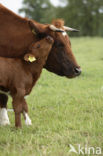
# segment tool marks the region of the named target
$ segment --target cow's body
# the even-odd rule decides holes
[[[4,93],[4,91],[8,92],[9,90],[9,94],[12,96],[13,100],[13,106],[15,113],[15,124],[18,128],[19,127],[21,126],[21,122],[20,117],[21,113],[23,113],[27,115],[28,111],[26,102],[24,98],[27,95],[31,93],[32,88],[35,84],[38,79],[39,78],[49,53],[52,47],[53,41],[54,40],[50,37],[46,37],[48,38],[41,40],[38,44],[38,42],[34,45],[32,50],[31,52],[35,57],[37,59],[36,61],[32,63],[28,62],[28,63],[21,59],[17,58],[6,58],[0,57],[0,88]],[[4,109],[4,105],[5,107],[7,103],[8,102],[4,100],[8,98],[7,97],[5,94],[0,94],[0,107]],[[39,43],[40,47],[38,49],[38,45]]]
[[[68,28],[64,26],[64,20],[56,20],[51,23],[46,25],[35,22],[37,21],[26,19],[27,18],[22,18],[9,10],[0,4],[0,56],[1,56],[6,58],[0,58],[0,89],[3,91],[9,91],[13,99],[13,105],[15,113],[15,125],[20,128],[21,122],[20,115],[22,111],[23,113],[27,124],[31,124],[30,118],[29,118],[27,113],[28,111],[26,102],[24,96],[29,94],[32,88],[35,84],[40,75],[43,67],[50,71],[56,74],[61,76],[65,76],[69,78],[72,78],[80,75],[81,71],[80,67],[77,63],[75,58],[72,52],[70,41],[66,31],[70,30],[75,31],[75,29]],[[7,116],[6,106],[8,98],[6,94],[0,94],[0,107],[3,109],[0,109],[0,123],[5,125],[9,123],[9,120]],[[28,62],[28,63],[23,60],[24,54],[26,57],[28,52],[29,45],[33,51],[39,52],[39,58],[42,58],[37,60],[33,63]],[[51,44],[44,40],[40,40],[47,37],[48,35],[52,37],[55,42],[51,41]],[[37,45],[38,43],[38,47],[35,47]]]

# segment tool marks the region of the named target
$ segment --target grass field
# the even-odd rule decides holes
[[[69,153],[69,144],[70,144],[77,148],[77,143],[84,147],[86,145],[94,147],[102,147],[102,156],[103,156],[103,38],[88,38],[72,38],[72,48],[78,62],[81,66],[83,71],[81,76],[77,78],[73,79],[69,79],[57,76],[44,70],[37,84],[33,90],[31,94],[27,99],[29,107],[29,113],[32,120],[33,125],[30,127],[26,127],[23,120],[23,128],[17,131],[14,127],[14,113],[9,112],[10,122],[11,120],[11,126],[4,127],[0,127],[0,156],[71,156],[78,155],[73,153]],[[10,98],[9,103],[9,108],[12,107]]]

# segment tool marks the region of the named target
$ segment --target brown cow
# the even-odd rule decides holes
[[[8,96],[4,94],[9,91],[9,93],[13,99],[13,106],[15,114],[15,126],[17,127],[21,127],[21,113],[23,113],[25,120],[25,121],[27,125],[31,125],[31,121],[28,115],[28,111],[27,104],[24,98],[26,95],[30,94],[31,91],[36,82],[40,76],[41,73],[44,65],[45,65],[47,58],[54,42],[52,38],[48,36],[40,41],[32,45],[33,46],[29,49],[28,53],[32,54],[36,59],[33,63],[27,62],[22,59],[16,58],[6,58],[0,57],[0,88],[2,91],[2,93],[0,95],[0,108],[1,106],[0,113],[0,124],[4,125],[9,124],[9,119],[7,115],[7,111],[6,108]],[[26,54],[25,57],[27,60],[29,54]]]
[[[17,15],[0,4],[0,56],[7,57],[23,57],[25,53],[27,53],[28,46],[35,42],[47,36],[48,35],[54,38],[54,42],[53,46],[46,63],[44,67],[48,70],[61,76],[65,76],[69,78],[75,77],[79,75],[80,75],[81,71],[80,66],[78,65],[72,52],[70,41],[68,36],[65,31],[78,31],[67,26],[66,28],[64,25],[64,21],[62,20],[56,20],[51,23],[53,24],[41,24],[36,22],[36,21],[23,18]]]

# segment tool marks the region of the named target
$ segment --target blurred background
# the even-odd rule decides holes
[[[80,29],[80,32],[78,33],[71,33],[72,36],[103,36],[103,0],[13,0],[15,1],[7,0],[0,0],[0,2],[15,12],[20,14],[21,16],[25,16],[33,19],[39,22],[44,23],[51,23],[52,19],[59,18],[63,18],[65,21],[65,25],[79,29]]]

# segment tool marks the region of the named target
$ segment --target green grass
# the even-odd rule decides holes
[[[85,146],[86,144],[89,146],[98,147],[98,146],[102,148],[102,156],[103,154],[103,38],[72,38],[72,48],[78,62],[82,68],[82,74],[80,77],[73,79],[69,79],[57,76],[44,70],[41,77],[33,90],[31,94],[27,99],[28,104],[29,108],[29,113],[32,120],[33,125],[30,127],[26,127],[23,120],[23,128],[17,131],[14,127],[14,113],[9,112],[10,122],[11,120],[11,126],[4,127],[0,127],[0,155],[5,156],[74,156],[74,154],[69,152],[69,144],[71,144],[75,147],[77,147],[77,144],[81,144],[81,146]],[[9,102],[9,108],[11,108],[11,99]]]

